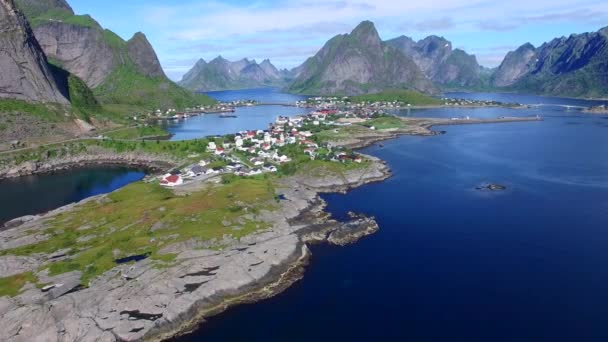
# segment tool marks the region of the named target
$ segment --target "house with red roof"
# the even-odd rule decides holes
[[[180,175],[168,174],[167,174],[161,179],[160,184],[163,186],[172,187],[183,184],[183,180],[181,176]]]

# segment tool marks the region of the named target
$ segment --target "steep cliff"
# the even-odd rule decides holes
[[[494,75],[493,81],[495,86],[512,90],[559,96],[578,97],[608,97],[608,27],[595,32],[576,34],[567,37],[557,38],[536,48],[527,43],[515,51],[508,54],[503,62]]]
[[[16,7],[13,0],[0,0],[0,98],[7,98],[38,102],[50,102],[67,104],[67,89],[60,89],[51,71],[44,54],[23,14]]]
[[[443,87],[454,87],[458,88],[479,87],[484,84],[482,69],[479,65],[475,56],[471,55],[460,49],[453,49],[451,42],[442,37],[434,36],[430,36],[417,42],[406,36],[402,36],[397,38],[389,40],[386,43],[412,58],[429,79]]]
[[[536,64],[536,49],[531,43],[526,43],[514,51],[510,51],[492,76],[492,84],[497,87],[504,87],[512,85],[532,70],[534,65]]]

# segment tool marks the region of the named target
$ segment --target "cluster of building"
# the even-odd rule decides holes
[[[276,173],[280,165],[293,161],[290,157],[282,151],[284,147],[291,145],[300,147],[295,151],[299,151],[312,160],[324,160],[338,162],[362,162],[362,158],[339,147],[333,147],[325,143],[319,143],[315,141],[313,131],[319,131],[333,127],[344,125],[329,119],[334,115],[340,115],[338,111],[331,109],[323,109],[311,113],[305,116],[289,117],[280,116],[270,126],[268,130],[256,130],[242,131],[229,138],[223,138],[208,142],[207,151],[211,156],[207,159],[178,171],[164,175],[160,181],[161,185],[170,187],[180,185],[188,180],[220,174],[233,174],[239,176],[253,176],[265,173]]]

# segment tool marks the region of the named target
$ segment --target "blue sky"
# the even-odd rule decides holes
[[[555,37],[597,30],[608,25],[608,1],[535,0],[516,0],[502,2],[481,0],[427,0],[423,1],[393,0],[304,0],[214,1],[106,0],[102,1],[80,0],[68,0],[77,14],[90,14],[105,27],[128,39],[137,31],[144,32],[154,47],[166,72],[172,79],[177,80],[201,57],[208,61],[219,55],[231,60],[246,58],[261,60],[268,58],[279,68],[295,67],[314,54],[333,35],[350,32],[361,20],[373,20],[383,40],[405,34],[418,40],[432,34],[439,35],[451,40],[454,46],[475,54],[482,65],[492,67],[498,65],[506,53],[529,41],[536,46]]]

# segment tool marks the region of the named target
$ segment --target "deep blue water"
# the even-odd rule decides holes
[[[608,116],[596,116],[553,108],[539,110],[479,109],[470,116],[511,115],[542,115],[546,121],[538,122],[437,127],[447,134],[430,137],[403,137],[362,151],[387,160],[395,175],[386,181],[361,187],[345,195],[333,194],[324,196],[334,217],[344,218],[349,210],[375,215],[382,229],[377,233],[349,247],[315,246],[311,263],[303,279],[279,296],[255,304],[239,306],[209,320],[194,334],[184,337],[180,341],[506,341],[608,341],[608,152]],[[509,188],[503,192],[480,192],[474,187],[485,182],[501,183]],[[414,114],[420,116],[469,115],[465,110],[432,110]]]
[[[0,181],[0,227],[8,220],[26,215],[42,213],[89,197],[113,191],[135,181],[141,180],[145,175],[144,171],[118,167],[95,167],[93,168],[81,168],[68,171],[42,175],[29,176]]]
[[[231,134],[244,130],[256,129],[264,129],[279,116],[294,116],[300,114],[306,114],[309,110],[301,108],[271,105],[271,106],[236,107],[237,118],[221,118],[219,114],[209,114],[193,117],[180,121],[167,123],[165,127],[173,134],[172,140],[185,140],[211,136]],[[264,88],[260,89],[253,89],[233,91],[211,92],[207,94],[216,99],[224,102],[238,100],[243,100],[247,99],[259,101],[263,103],[278,103],[293,104],[297,101],[306,98],[301,96],[281,93],[276,89],[270,88]]]

